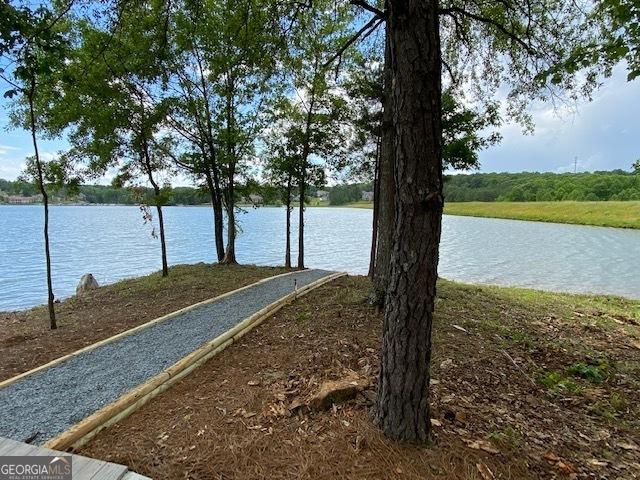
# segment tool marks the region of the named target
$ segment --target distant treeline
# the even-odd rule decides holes
[[[613,201],[640,200],[640,175],[620,170],[587,173],[481,173],[446,176],[444,192],[446,200],[452,202],[481,201],[485,202],[504,201],[520,202],[541,201]],[[58,203],[71,202],[95,204],[124,204],[153,203],[153,193],[151,189],[143,188],[134,189],[97,185],[81,185],[77,194],[69,195],[64,191],[52,192],[53,202]],[[363,200],[363,192],[373,192],[372,183],[357,183],[325,187],[330,205],[343,205]],[[209,203],[210,199],[206,191],[192,187],[175,187],[166,189],[167,205],[196,205]],[[0,203],[7,202],[7,196],[18,196],[29,197],[39,195],[35,185],[19,181],[0,180]],[[268,186],[256,186],[254,192],[260,195],[264,204],[277,204],[279,200]],[[316,196],[316,188],[309,188],[309,197]]]
[[[154,201],[154,191],[150,188],[120,188],[104,185],[81,185],[76,192],[71,193],[64,189],[48,192],[53,203],[105,204],[130,205],[144,203],[152,205]],[[206,189],[192,187],[166,187],[163,191],[163,205],[197,205],[208,204],[212,201]],[[11,181],[0,179],[0,203],[9,203],[9,197],[40,197],[36,184],[19,181]],[[254,184],[240,192],[243,193],[246,189],[246,196],[252,196],[256,195],[261,199],[256,203],[271,204],[279,204],[279,197],[271,186]],[[307,189],[310,197],[314,197],[317,191],[315,187],[309,185]]]
[[[483,173],[450,175],[445,178],[444,194],[447,201],[454,202],[481,201],[486,202],[503,201],[520,202],[543,201],[613,201],[640,200],[640,174],[619,170],[586,173],[566,173],[562,174],[550,173]],[[373,191],[373,186],[369,183],[340,185],[327,188],[330,205],[342,205],[362,200],[362,192]]]
[[[153,191],[149,188],[116,188],[111,186],[95,185],[81,185],[78,192],[70,194],[64,189],[50,193],[54,203],[66,203],[70,202],[96,204],[116,204],[129,205],[141,203],[153,204]],[[210,199],[206,191],[191,187],[176,187],[167,189],[168,200],[167,205],[195,205],[208,203]],[[19,181],[9,181],[0,179],[0,203],[8,201],[6,196],[32,197],[40,194],[35,184]]]
[[[344,205],[350,203],[361,201],[363,192],[369,192],[373,190],[373,187],[371,183],[363,183],[359,184],[351,184],[337,185],[333,187],[326,188],[329,194],[329,201],[330,205]]]
[[[640,175],[620,170],[586,173],[566,173],[562,174],[548,173],[479,173],[467,175],[453,175],[446,178],[444,191],[446,200],[452,202],[481,201],[485,202],[502,201],[522,202],[539,201],[613,201],[640,200]]]

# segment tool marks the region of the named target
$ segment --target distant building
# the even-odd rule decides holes
[[[316,197],[323,201],[328,201],[329,199],[329,192],[324,190],[317,190],[316,193]]]
[[[30,196],[10,196],[6,197],[7,203],[12,204],[30,204],[41,203],[43,199],[42,195],[38,195]]]
[[[361,198],[363,201],[372,202],[374,198],[374,192],[370,191],[363,191],[361,195]]]
[[[254,204],[255,205],[260,205],[264,203],[263,197],[261,195],[255,194],[250,194],[249,197],[250,203]]]

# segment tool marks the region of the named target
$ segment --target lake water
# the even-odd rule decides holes
[[[441,277],[467,282],[513,285],[558,291],[604,293],[640,298],[640,231],[606,228],[466,217],[444,216],[440,266]],[[149,273],[160,269],[160,241],[151,237],[151,226],[144,225],[139,209],[133,206],[52,206],[51,211],[51,229],[54,292],[59,299],[72,295],[82,274],[92,272],[100,284]],[[41,206],[0,206],[0,311],[22,309],[46,302],[46,291]],[[306,266],[366,274],[368,268],[372,212],[366,209],[338,208],[308,208],[306,214]],[[169,263],[214,262],[212,215],[209,207],[167,207],[165,215]],[[238,215],[242,229],[236,243],[239,262],[263,265],[283,264],[284,246],[284,208],[260,208]],[[293,215],[293,261],[297,258],[296,247],[297,211]]]

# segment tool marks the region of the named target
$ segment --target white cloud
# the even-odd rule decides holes
[[[0,143],[0,156],[3,156],[8,154],[12,152],[18,151],[21,149],[20,148],[12,146],[6,145],[1,145]]]
[[[548,105],[535,105],[530,109],[536,126],[533,135],[523,135],[518,125],[505,125],[501,130],[503,137],[501,144],[480,153],[481,171],[551,171],[562,172],[574,170],[574,158],[578,157],[578,171],[622,169],[629,170],[634,160],[640,157],[640,147],[637,140],[640,136],[640,124],[637,120],[637,107],[640,103],[640,82],[627,82],[624,66],[619,66],[611,77],[595,95],[592,102],[584,102],[572,107],[555,109]]]

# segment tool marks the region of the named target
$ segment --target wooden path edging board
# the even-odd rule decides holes
[[[234,294],[277,278],[302,272],[305,270],[296,270],[262,279],[256,282],[209,299],[193,304],[130,329],[92,344],[32,369],[0,382],[0,389],[12,384],[24,378],[68,360],[79,355],[87,352],[104,345],[111,343],[124,337],[129,336],[139,331],[150,327],[179,315],[207,304],[212,303]]]
[[[248,317],[229,330],[189,354],[157,375],[126,393],[119,398],[45,443],[43,447],[59,450],[75,449],[85,444],[102,430],[125,418],[153,398],[166,390],[176,382],[190,373],[212,357],[236,341],[282,308],[297,298],[306,294],[312,290],[347,274],[345,273],[335,273],[319,279],[283,297]]]

